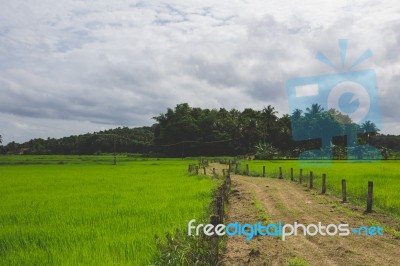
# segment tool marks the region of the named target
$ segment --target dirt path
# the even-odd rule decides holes
[[[392,227],[399,228],[399,224],[395,224],[380,214],[372,214],[364,215],[361,210],[356,210],[344,205],[337,199],[331,196],[319,195],[317,191],[309,191],[305,186],[286,180],[267,178],[259,178],[235,175],[231,175],[232,181],[232,189],[227,220],[225,224],[236,222],[243,224],[248,223],[253,224],[259,221],[266,223],[288,223],[292,224],[296,221],[305,225],[322,223],[322,225],[348,223],[350,229],[364,225],[370,226],[373,221],[378,221],[379,225],[384,225],[388,220]],[[285,242],[278,237],[260,236],[248,241],[243,236],[227,237],[226,250],[221,259],[224,265],[286,265],[289,259],[297,258],[305,261],[312,265],[400,265],[400,239],[399,239],[384,231],[384,236],[375,237],[369,236],[358,236],[351,234],[345,237],[337,236],[289,236]],[[223,166],[215,164],[211,166],[220,171]]]

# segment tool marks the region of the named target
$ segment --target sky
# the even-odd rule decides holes
[[[190,0],[144,1],[105,0],[101,1],[53,0],[3,0],[0,12],[0,133],[5,144],[11,141],[22,142],[34,138],[61,137],[123,126],[135,127],[154,124],[151,118],[184,101],[195,107],[237,109],[251,108],[260,109],[270,104],[282,115],[290,111],[286,85],[287,79],[337,73],[338,69],[332,68],[315,59],[318,50],[337,65],[341,64],[341,56],[338,45],[338,39],[348,39],[345,71],[365,50],[370,49],[374,55],[352,70],[372,69],[376,75],[383,133],[400,134],[400,15],[400,4],[396,1],[278,1],[264,0],[194,1]]]

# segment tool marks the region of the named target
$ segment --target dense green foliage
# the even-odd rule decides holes
[[[304,158],[313,159],[364,159],[368,158],[372,159],[381,159],[380,151],[374,152],[376,149],[371,149],[372,137],[377,136],[379,130],[374,123],[370,121],[366,121],[360,125],[353,122],[350,117],[339,112],[333,109],[326,111],[318,104],[312,104],[310,108],[306,108],[305,112],[296,108],[291,117],[291,123],[292,135],[295,140],[304,141],[296,146],[297,151],[304,152],[301,156]]]
[[[123,127],[124,128],[119,128],[107,130],[75,136],[71,136],[58,139],[53,138],[43,139],[33,139],[22,144],[12,142],[3,147],[0,146],[0,153],[7,154],[34,154],[38,155],[49,154],[71,155],[84,154],[88,155],[93,154],[110,153],[114,152],[114,141],[115,143],[115,150],[120,153],[147,153],[149,145],[153,144],[154,133],[154,129],[150,127],[133,128]]]
[[[156,233],[165,241],[165,233],[174,233],[176,229],[185,230],[188,221],[193,218],[200,220],[205,217],[211,201],[212,192],[216,186],[216,182],[207,178],[186,175],[187,164],[194,161],[170,160],[134,160],[127,158],[119,158],[120,163],[116,166],[111,165],[112,157],[103,156],[99,157],[44,156],[37,158],[30,156],[0,157],[0,265],[149,265],[158,255],[157,244],[154,237]]]
[[[393,158],[394,152],[400,150],[400,137],[379,135],[379,129],[372,123],[368,121],[361,125],[353,124],[349,117],[341,114],[334,110],[323,110],[317,103],[304,110],[296,110],[290,115],[279,116],[275,109],[270,105],[260,111],[247,108],[242,111],[237,110],[192,108],[187,104],[179,104],[173,109],[168,108],[166,113],[153,118],[157,121],[152,127],[130,128],[124,127],[76,136],[65,137],[60,139],[34,139],[21,144],[12,142],[0,147],[0,154],[77,154],[84,155],[108,153],[132,153],[145,154],[149,156],[165,156],[176,157],[254,154],[258,153],[262,158],[270,158],[265,154],[266,150],[260,151],[257,147],[270,147],[275,158],[297,158],[302,151],[319,149],[324,150],[333,155],[333,159],[345,159],[349,151],[347,146],[359,144],[371,144],[381,149],[385,158]],[[322,144],[321,138],[322,132],[329,135]]]
[[[157,122],[155,129],[155,144],[162,144],[175,143],[185,141],[189,141],[212,142],[213,143],[191,143],[189,142],[167,150],[166,153],[170,156],[175,156],[183,154],[188,155],[231,155],[255,152],[255,145],[261,141],[270,143],[281,150],[285,151],[290,149],[293,145],[290,134],[290,118],[286,115],[280,118],[277,117],[275,109],[269,106],[261,111],[254,110],[249,108],[245,109],[241,112],[237,110],[233,109],[229,111],[223,108],[218,110],[214,109],[207,109],[193,108],[186,104],[179,104],[174,110],[168,109],[167,113],[154,118]]]

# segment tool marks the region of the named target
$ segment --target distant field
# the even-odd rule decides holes
[[[8,156],[0,155],[0,165],[10,165],[15,164],[19,165],[30,164],[89,164],[113,164],[114,160],[114,156],[110,155],[100,155],[96,156],[86,155],[24,155]],[[117,155],[117,163],[122,162],[142,161],[155,160],[153,159],[140,158],[133,156],[135,155],[130,156],[122,155]]]
[[[185,230],[188,220],[195,218],[199,219],[204,218],[211,200],[212,190],[218,185],[211,179],[186,175],[187,164],[195,161],[171,160],[145,160],[119,156],[117,166],[112,165],[113,156],[1,156],[0,161],[0,265],[102,265],[106,264],[121,265],[145,265],[150,263],[157,252],[154,240],[154,234],[164,236],[166,232],[172,232],[176,229]]]
[[[346,178],[347,184],[347,188],[348,200],[356,202],[363,206],[366,204],[368,181],[374,181],[374,206],[394,215],[400,217],[400,161],[334,161],[329,168],[325,162],[308,162],[304,163],[300,166],[298,160],[274,160],[272,161],[241,161],[241,170],[245,169],[245,164],[249,164],[250,173],[254,175],[261,174],[263,165],[267,166],[266,167],[267,176],[278,177],[279,173],[279,167],[282,166],[284,178],[290,179],[290,168],[294,168],[294,177],[298,180],[299,173],[299,169],[303,167],[303,176],[305,176],[305,181],[308,182],[309,171],[313,170],[314,178],[314,186],[320,188],[321,184],[321,177],[323,173],[327,173],[327,178],[328,192],[335,194],[340,195],[341,191],[341,180]]]

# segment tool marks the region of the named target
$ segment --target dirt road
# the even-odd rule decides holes
[[[232,188],[226,224],[235,222],[255,224],[259,221],[266,223],[291,223],[298,222],[306,225],[320,222],[325,225],[348,223],[350,229],[364,225],[369,226],[375,223],[382,225],[388,224],[399,231],[399,224],[381,214],[363,214],[362,209],[348,204],[344,205],[337,199],[328,195],[319,195],[317,191],[311,191],[302,185],[286,180],[231,175],[232,181]],[[301,235],[288,237],[284,242],[280,237],[258,236],[247,242],[244,236],[227,237],[226,251],[221,258],[223,265],[305,265],[294,263],[306,262],[310,265],[400,265],[400,239],[384,231],[382,236],[358,236],[351,233],[349,236],[307,236]],[[221,168],[221,166],[215,165],[213,167]]]

